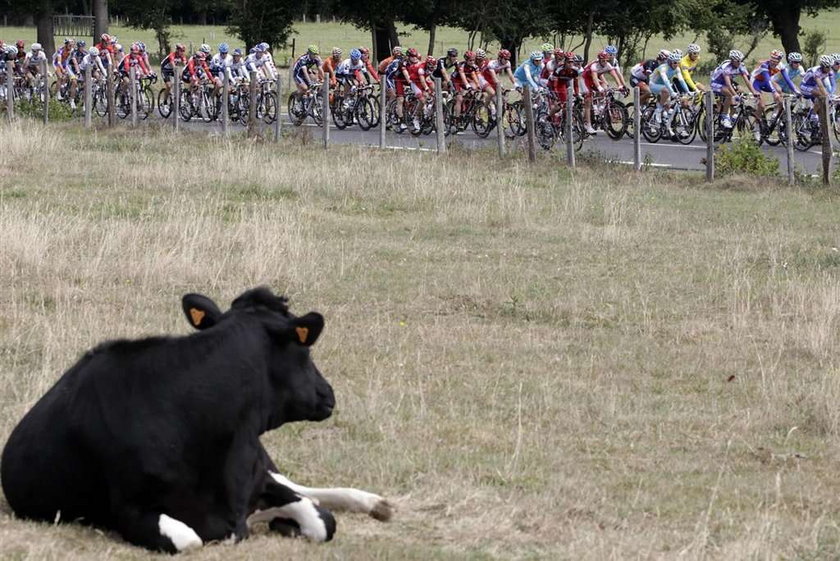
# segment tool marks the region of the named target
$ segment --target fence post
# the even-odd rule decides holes
[[[173,127],[176,132],[180,129],[180,112],[182,69],[177,63],[173,62],[174,75],[173,79],[174,81],[171,102],[171,114],[174,118],[174,122]]]
[[[785,123],[785,127],[787,139],[786,145],[787,161],[787,171],[789,184],[794,184],[795,182],[794,163],[794,152],[792,122],[792,111],[790,98],[786,96],[784,100]]]
[[[443,113],[442,94],[442,89],[441,78],[434,78],[435,88],[435,122],[437,141],[437,148],[439,153],[446,153],[446,148]]]
[[[573,136],[574,132],[573,113],[574,99],[572,93],[573,88],[570,87],[574,84],[570,83],[567,87],[567,95],[565,111],[566,111],[566,138],[567,160],[567,164],[570,168],[574,168],[576,165],[576,159],[574,147],[574,140]]]
[[[43,120],[44,124],[47,124],[49,120],[49,103],[50,99],[49,82],[49,76],[47,72],[48,67],[46,60],[42,62],[43,73],[42,71],[43,83],[43,101],[44,105]]]
[[[383,72],[383,74],[380,78],[380,106],[379,141],[379,148],[385,148],[386,117],[386,79]]]
[[[328,76],[325,76],[322,87],[322,94],[323,98],[322,102],[323,106],[322,112],[323,126],[323,140],[325,150],[329,144],[329,130],[330,128],[329,121],[331,117],[331,113],[329,93],[330,85]]]
[[[504,157],[505,153],[504,124],[504,117],[503,110],[504,108],[502,86],[500,79],[497,84],[495,104],[496,106],[496,117],[497,137],[499,156],[500,158]]]
[[[12,122],[14,118],[14,79],[13,75],[14,73],[10,67],[13,66],[9,63],[7,63],[6,80],[6,92],[7,114],[8,122]]]
[[[821,150],[822,152],[822,183],[828,187],[831,183],[831,160],[832,154],[831,129],[829,121],[830,103],[829,95],[820,100],[823,106],[820,115],[820,120],[822,140]]]
[[[91,65],[88,65],[84,71],[84,87],[83,91],[84,99],[84,128],[91,128],[92,108],[92,83],[91,85],[92,77]]]
[[[223,136],[227,136],[228,132],[229,116],[229,79],[227,69],[224,69],[223,73],[221,107],[221,127]]]
[[[279,73],[277,73],[276,84],[276,98],[274,130],[274,139],[275,143],[279,142],[281,134],[281,109],[282,105],[281,82],[281,78]]]
[[[634,145],[634,169],[637,171],[641,171],[642,167],[640,133],[641,123],[641,114],[640,91],[639,86],[635,86],[633,90],[633,96],[634,112],[633,121],[634,133],[633,137]]]
[[[249,104],[248,127],[248,137],[251,138],[255,137],[257,132],[256,117],[257,88],[258,82],[257,71],[250,71],[249,76],[250,81],[249,88]]]
[[[107,67],[106,78],[106,90],[107,100],[108,122],[108,127],[112,127],[116,124],[115,107],[115,102],[114,75],[113,68],[114,64],[113,59]]]
[[[714,94],[710,89],[706,93],[705,106],[706,120],[705,124],[707,140],[706,167],[706,182],[714,182],[714,122],[715,118],[714,111]]]
[[[136,68],[130,65],[129,70],[129,91],[130,113],[131,123],[132,127],[136,127],[138,123],[137,106],[137,89],[135,81],[136,79]]]
[[[529,162],[536,162],[535,137],[535,132],[533,106],[530,87],[526,84],[523,90],[523,104],[525,108],[527,133],[528,155]]]

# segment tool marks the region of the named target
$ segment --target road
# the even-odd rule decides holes
[[[662,141],[653,144],[642,139],[641,145],[642,159],[649,166],[687,170],[705,170],[706,146],[698,137],[691,145],[684,145]],[[618,163],[633,164],[633,140],[626,137],[618,141],[612,140],[603,132],[586,140],[579,154],[587,154]],[[331,125],[330,132],[330,142],[338,144],[379,145],[379,130],[362,131],[355,125],[342,131]],[[400,149],[437,150],[435,134],[415,137],[407,132],[400,134],[386,131],[386,146]],[[795,167],[808,174],[819,175],[821,168],[821,152],[819,147],[813,147],[805,152],[794,151]],[[456,142],[467,149],[495,148],[497,142],[495,129],[487,139],[482,139],[469,130],[454,137],[447,137],[447,142]],[[785,146],[772,147],[765,145],[761,147],[765,153],[778,159],[780,172],[784,173],[787,168],[787,155]],[[187,129],[220,131],[220,125],[194,121],[181,124]],[[301,127],[310,131],[314,138],[320,138],[323,133],[322,128],[306,121]],[[294,128],[289,122],[287,116],[283,114],[282,128],[287,132]],[[506,140],[507,145],[523,146],[526,139],[522,137],[512,141]],[[552,150],[564,153],[565,147],[558,144]],[[232,124],[231,131],[243,130],[242,125]]]

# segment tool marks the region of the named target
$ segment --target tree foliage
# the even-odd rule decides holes
[[[288,0],[233,0],[228,26],[229,31],[241,39],[249,48],[261,42],[266,42],[273,46],[278,46],[286,43],[293,30],[293,18],[300,13],[298,4]]]

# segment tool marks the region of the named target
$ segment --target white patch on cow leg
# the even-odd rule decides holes
[[[203,546],[203,542],[193,529],[179,520],[170,517],[162,513],[159,518],[159,530],[162,535],[170,539],[175,547],[179,552]]]
[[[390,520],[393,515],[394,506],[379,495],[352,488],[309,488],[296,484],[281,474],[269,471],[269,475],[278,483],[301,495],[308,497],[315,501],[321,506],[329,510],[334,510],[365,513],[378,520],[385,521]]]
[[[310,539],[317,542],[323,542],[327,540],[327,529],[312,500],[306,497],[300,497],[300,500],[278,507],[274,507],[264,510],[259,510],[250,515],[247,521],[249,525],[261,522],[267,522],[275,518],[285,518],[295,520],[300,527],[301,534]]]

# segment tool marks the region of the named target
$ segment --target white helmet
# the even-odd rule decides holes
[[[689,44],[687,48],[687,52],[690,54],[699,54],[701,50],[700,46],[696,44],[692,43],[693,44]]]
[[[97,47],[93,46],[88,50],[89,55],[94,57],[99,55],[99,51]]]
[[[822,55],[819,59],[819,64],[822,66],[829,66],[833,64],[834,60],[834,58],[830,55]]]
[[[802,62],[803,57],[800,53],[796,52],[790,52],[787,57],[788,61],[791,62]]]
[[[116,44],[115,47],[115,49],[119,52],[123,52],[123,46],[120,44]]]
[[[656,57],[662,59],[667,59],[671,54],[670,50],[665,49],[661,49]]]
[[[43,50],[42,46],[41,44],[36,42],[31,45],[31,50],[34,51],[39,51]]]
[[[731,60],[735,59],[733,60],[743,61],[744,57],[743,53],[738,50],[734,49],[729,52],[729,59]]]
[[[675,54],[681,57],[684,55],[680,49],[674,49],[671,54],[673,55]]]
[[[679,62],[681,59],[681,53],[674,51],[668,57],[668,61],[671,62]]]
[[[200,47],[199,51],[205,53],[205,54],[209,54],[212,52],[211,47],[207,44],[202,44]]]
[[[836,64],[840,63],[840,53],[832,53],[831,55],[834,59],[834,64]]]

